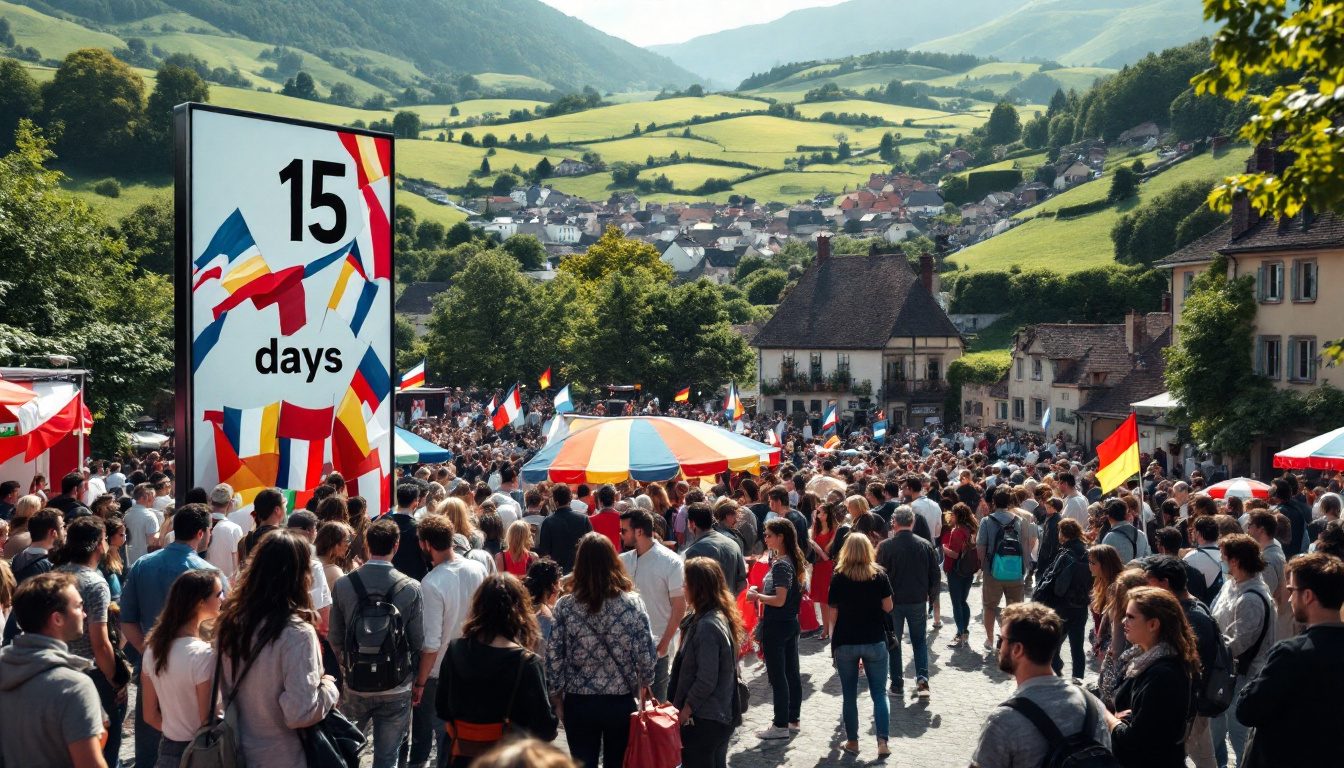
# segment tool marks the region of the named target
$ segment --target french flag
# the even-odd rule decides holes
[[[406,372],[401,378],[399,388],[404,389],[416,388],[425,386],[425,378],[426,360],[423,358],[421,362]]]

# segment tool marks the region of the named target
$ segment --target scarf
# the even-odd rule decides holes
[[[1145,652],[1140,646],[1134,645],[1122,653],[1120,661],[1125,670],[1124,675],[1126,679],[1132,679],[1137,677],[1159,659],[1176,656],[1174,649],[1167,643],[1160,643]]]

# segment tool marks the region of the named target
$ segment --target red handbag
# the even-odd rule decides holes
[[[682,763],[682,743],[677,709],[669,703],[661,703],[641,697],[639,710],[630,715],[629,739],[623,762],[624,768],[675,768]]]

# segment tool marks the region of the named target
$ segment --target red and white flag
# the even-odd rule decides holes
[[[426,362],[423,358],[422,361],[402,375],[399,386],[400,389],[406,389],[422,387],[425,385],[425,378]]]

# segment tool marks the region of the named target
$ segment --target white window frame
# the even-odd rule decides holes
[[[1286,372],[1287,381],[1300,383],[1314,383],[1317,377],[1316,364],[1316,336],[1290,336],[1288,340],[1288,368]]]
[[[1038,381],[1043,379],[1043,373],[1044,363],[1039,357],[1033,356],[1032,361],[1032,379]]]
[[[1316,301],[1319,293],[1319,265],[1316,258],[1294,260],[1292,276],[1292,301],[1296,303],[1311,303]]]
[[[1024,379],[1024,368],[1025,364],[1023,358],[1019,357],[1016,361],[1016,379],[1020,381]]]
[[[1257,270],[1257,286],[1258,298],[1261,303],[1282,303],[1284,299],[1284,263],[1280,261],[1269,261],[1263,263]]]
[[[1009,417],[1009,405],[1007,401],[996,401],[996,408],[995,412],[997,421],[1007,421]]]
[[[1025,421],[1025,411],[1026,413],[1025,401],[1021,398],[1013,398],[1012,403],[1012,407],[1013,413],[1012,420],[1020,422]]]
[[[1256,337],[1256,372],[1261,375],[1271,380],[1280,380],[1283,366],[1283,342],[1281,336],[1261,336]]]

